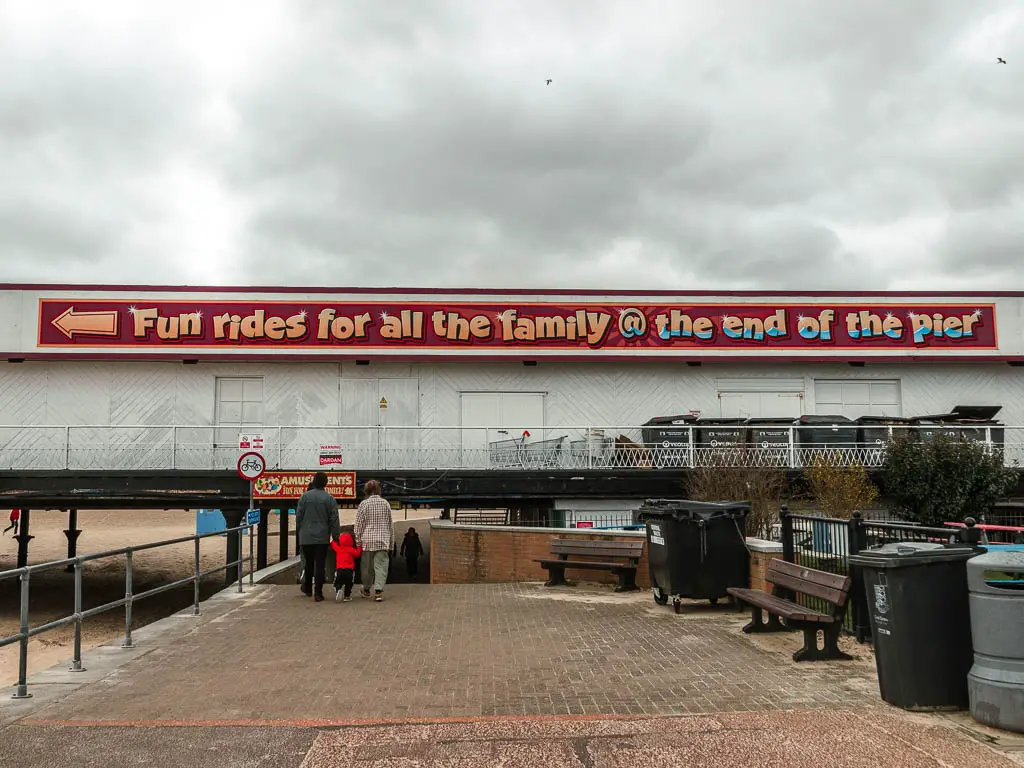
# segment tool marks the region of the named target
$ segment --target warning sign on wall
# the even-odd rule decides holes
[[[319,451],[319,466],[323,467],[328,466],[340,466],[343,464],[342,455],[342,449],[340,445],[325,445],[321,444]]]

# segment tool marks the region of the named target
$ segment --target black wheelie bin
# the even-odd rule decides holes
[[[707,599],[716,604],[719,599],[727,596],[727,588],[747,586],[749,578],[749,558],[745,538],[745,521],[751,506],[749,502],[703,502],[681,499],[649,500],[637,510],[637,519],[646,527],[651,584],[655,601],[662,606],[671,599],[676,613],[680,610],[682,598]]]
[[[908,710],[963,709],[968,708],[968,676],[973,659],[966,562],[981,551],[969,546],[950,546],[929,542],[899,542],[864,551],[849,558],[849,563],[860,571],[864,582],[881,696],[886,702]]]

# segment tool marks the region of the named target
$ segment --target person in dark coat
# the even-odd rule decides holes
[[[296,512],[296,521],[299,531],[299,541],[304,561],[304,569],[302,591],[307,597],[313,595],[315,602],[323,601],[323,588],[325,580],[325,568],[328,549],[331,542],[340,536],[340,522],[337,502],[326,490],[328,478],[325,472],[317,472],[313,480],[313,488],[307,491],[300,497]]]
[[[412,581],[416,581],[418,573],[418,561],[424,550],[415,527],[410,527],[403,540],[400,553],[406,560],[408,578]]]

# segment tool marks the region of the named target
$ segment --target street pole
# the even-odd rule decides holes
[[[249,520],[249,512],[252,510],[254,501],[254,492],[255,480],[250,481],[249,503],[246,515],[246,521],[248,526],[249,540],[249,569],[250,567],[249,582],[252,586],[254,582],[253,535],[253,527]]]

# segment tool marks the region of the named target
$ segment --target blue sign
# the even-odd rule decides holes
[[[223,532],[226,528],[226,522],[221,511],[216,509],[197,509],[196,516],[196,534],[198,535]]]
[[[247,518],[246,522],[250,525],[255,525],[260,523],[261,514],[259,509],[250,509],[247,513]]]

